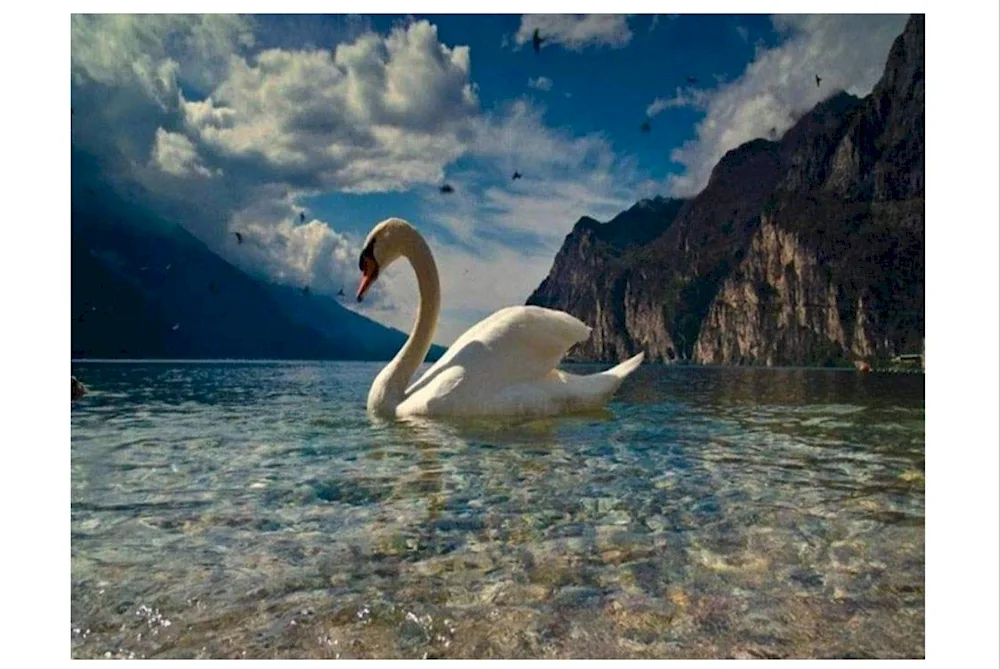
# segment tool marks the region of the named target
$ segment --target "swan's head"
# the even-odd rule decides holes
[[[398,218],[391,218],[378,223],[371,231],[367,237],[359,259],[359,268],[362,274],[361,282],[357,292],[357,301],[361,302],[365,294],[378,277],[379,273],[404,254],[407,247],[417,235],[416,231],[410,223]]]

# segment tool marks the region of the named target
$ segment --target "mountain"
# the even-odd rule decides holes
[[[178,225],[121,196],[115,189],[97,179],[86,156],[74,154],[71,237],[72,357],[76,358],[328,359],[387,360],[394,356],[407,337],[402,332],[386,328],[341,306],[335,299],[317,294],[305,296],[299,289],[273,285],[249,276],[210,251],[203,243]],[[435,345],[427,359],[437,359],[444,350]]]
[[[643,255],[644,246],[667,231],[674,222],[684,200],[656,198],[642,201],[604,225],[588,217],[581,218],[567,237],[556,258],[551,272],[529,299],[528,303],[557,308],[573,314],[594,328],[591,338],[569,352],[568,359],[589,360],[617,360],[623,351],[634,350],[633,341],[628,333],[650,317],[636,296],[643,291],[638,281],[631,281],[633,276],[640,277],[641,270],[632,271],[637,259]]]
[[[924,333],[924,132],[923,16],[912,16],[891,49],[882,78],[863,100],[841,92],[816,105],[777,141],[753,140],[727,153],[715,167],[704,190],[690,200],[644,200],[605,225],[583,218],[565,239],[548,276],[526,302],[569,311],[595,328],[591,338],[570,352],[575,359],[612,361],[645,351],[651,360],[760,365],[847,365],[853,360],[884,361],[895,355],[921,351]]]

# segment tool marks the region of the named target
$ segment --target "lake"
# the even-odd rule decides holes
[[[629,377],[605,412],[551,419],[460,422],[384,422],[368,418],[363,402],[380,364],[331,362],[73,363],[72,370],[90,392],[72,405],[71,633],[73,657],[197,658],[570,658],[833,657],[923,658],[924,654],[924,377],[919,374],[861,374],[838,370],[736,369],[644,365]],[[608,366],[566,365],[565,369],[588,373]]]

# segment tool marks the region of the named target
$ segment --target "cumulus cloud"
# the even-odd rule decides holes
[[[335,284],[356,272],[356,241],[335,231],[336,224],[315,220],[300,224],[296,199],[328,191],[367,192],[397,190],[440,179],[445,166],[464,152],[470,139],[469,120],[479,109],[475,88],[469,80],[470,56],[467,46],[449,47],[438,42],[437,29],[425,20],[397,26],[384,36],[365,30],[331,49],[286,50],[272,47],[252,53],[254,23],[237,17],[134,16],[73,16],[72,69],[75,147],[103,155],[102,169],[124,173],[127,181],[140,184],[151,208],[168,206],[192,231],[249,272],[295,283]],[[246,237],[237,254],[229,249],[236,228]],[[183,178],[221,175],[223,179]]]
[[[193,144],[187,137],[182,134],[167,131],[159,127],[156,132],[151,161],[166,173],[181,177],[193,175],[204,177],[209,177],[222,172],[219,170],[210,170],[204,165]]]
[[[558,44],[571,51],[579,51],[592,46],[609,46],[615,48],[623,47],[629,43],[633,35],[629,27],[626,15],[597,14],[593,15],[578,15],[561,14],[557,15],[524,15],[514,40],[518,46],[531,42],[536,28],[545,40],[541,47]]]
[[[230,232],[239,232],[244,237],[239,262],[247,271],[293,285],[309,285],[318,292],[334,293],[344,288],[346,293],[351,281],[356,280],[358,256],[360,252],[359,241],[335,231],[328,222],[315,219],[300,222],[297,210],[285,203],[261,200],[237,212],[230,221],[228,227]]]
[[[210,85],[222,75],[227,67],[229,55],[254,45],[253,24],[249,18],[232,15],[212,14],[205,15],[75,14],[71,16],[71,72],[74,83],[94,82],[107,86],[137,85],[165,108],[175,103],[178,77],[202,86]]]
[[[138,165],[147,165],[154,146],[158,128],[176,130],[181,117],[179,106],[180,92],[184,87],[209,91],[226,73],[231,55],[246,51],[255,43],[252,20],[244,17],[224,15],[97,15],[75,14],[71,17],[71,87],[74,116],[73,146],[96,156],[106,170],[128,173]]]
[[[204,101],[182,102],[186,125],[193,136],[226,158],[245,160],[282,174],[287,180],[349,192],[375,192],[404,189],[416,183],[431,183],[441,178],[442,168],[461,155],[469,121],[478,110],[478,98],[469,77],[470,55],[467,46],[450,48],[438,42],[436,27],[425,21],[395,27],[386,38],[369,32],[351,43],[338,45],[333,54],[326,50],[290,51],[275,49],[260,52],[252,62],[234,57],[228,77]]]
[[[769,136],[773,127],[779,135],[788,129],[800,115],[836,91],[843,90],[858,96],[866,95],[881,76],[891,44],[904,27],[907,16],[829,15],[813,16],[775,16],[772,23],[786,38],[775,48],[758,47],[756,56],[738,79],[692,97],[684,104],[705,109],[705,117],[696,128],[697,136],[672,152],[671,158],[684,167],[684,172],[668,179],[668,190],[674,196],[692,196],[704,187],[716,163],[728,151],[752,139]],[[818,88],[814,80],[817,73],[822,79],[822,86]]]
[[[310,285],[318,293],[351,292],[356,284],[360,239],[334,217],[299,219],[303,198],[328,192],[377,193],[408,190],[447,179],[456,186],[455,195],[418,202],[422,220],[414,221],[429,236],[439,261],[446,298],[438,341],[447,343],[477,319],[502,306],[520,303],[545,275],[564,236],[581,215],[609,218],[633,202],[646,186],[633,163],[616,155],[609,140],[600,134],[580,136],[547,127],[544,108],[526,98],[502,104],[485,113],[479,107],[468,47],[441,44],[435,27],[425,20],[398,25],[382,35],[363,28],[336,44],[313,48],[248,48],[265,40],[250,29],[256,25],[237,16],[213,25],[206,17],[74,19],[73,64],[74,144],[101,151],[114,144],[118,163],[150,198],[149,207],[165,209],[226,258],[251,274],[291,285]],[[408,329],[417,299],[411,272],[402,264],[385,272],[365,303],[347,305],[389,325]],[[615,42],[605,27],[603,38],[587,37],[581,28],[564,34],[566,47]],[[235,245],[234,231],[242,232],[244,244]],[[525,177],[511,182],[514,169]]]
[[[528,83],[529,87],[544,91],[548,91],[552,89],[553,81],[545,76],[540,76],[536,78],[529,78]]]

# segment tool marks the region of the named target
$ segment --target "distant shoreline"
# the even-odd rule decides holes
[[[324,359],[177,359],[155,358],[146,359],[134,358],[73,358],[70,364],[304,364],[327,363],[386,363],[390,360]],[[647,362],[644,366],[651,365],[674,367],[680,369],[692,369],[709,370],[714,369],[771,370],[775,371],[789,370],[843,372],[860,373],[852,367],[841,366],[835,367],[809,366],[798,366],[794,365],[782,366],[729,365],[707,364],[683,364],[656,362]],[[923,374],[924,370],[919,368],[907,369],[875,369],[872,373],[876,375],[893,374]],[[561,362],[560,365],[602,366],[615,364],[615,361],[584,361],[575,360]],[[431,364],[431,360],[421,364]]]

